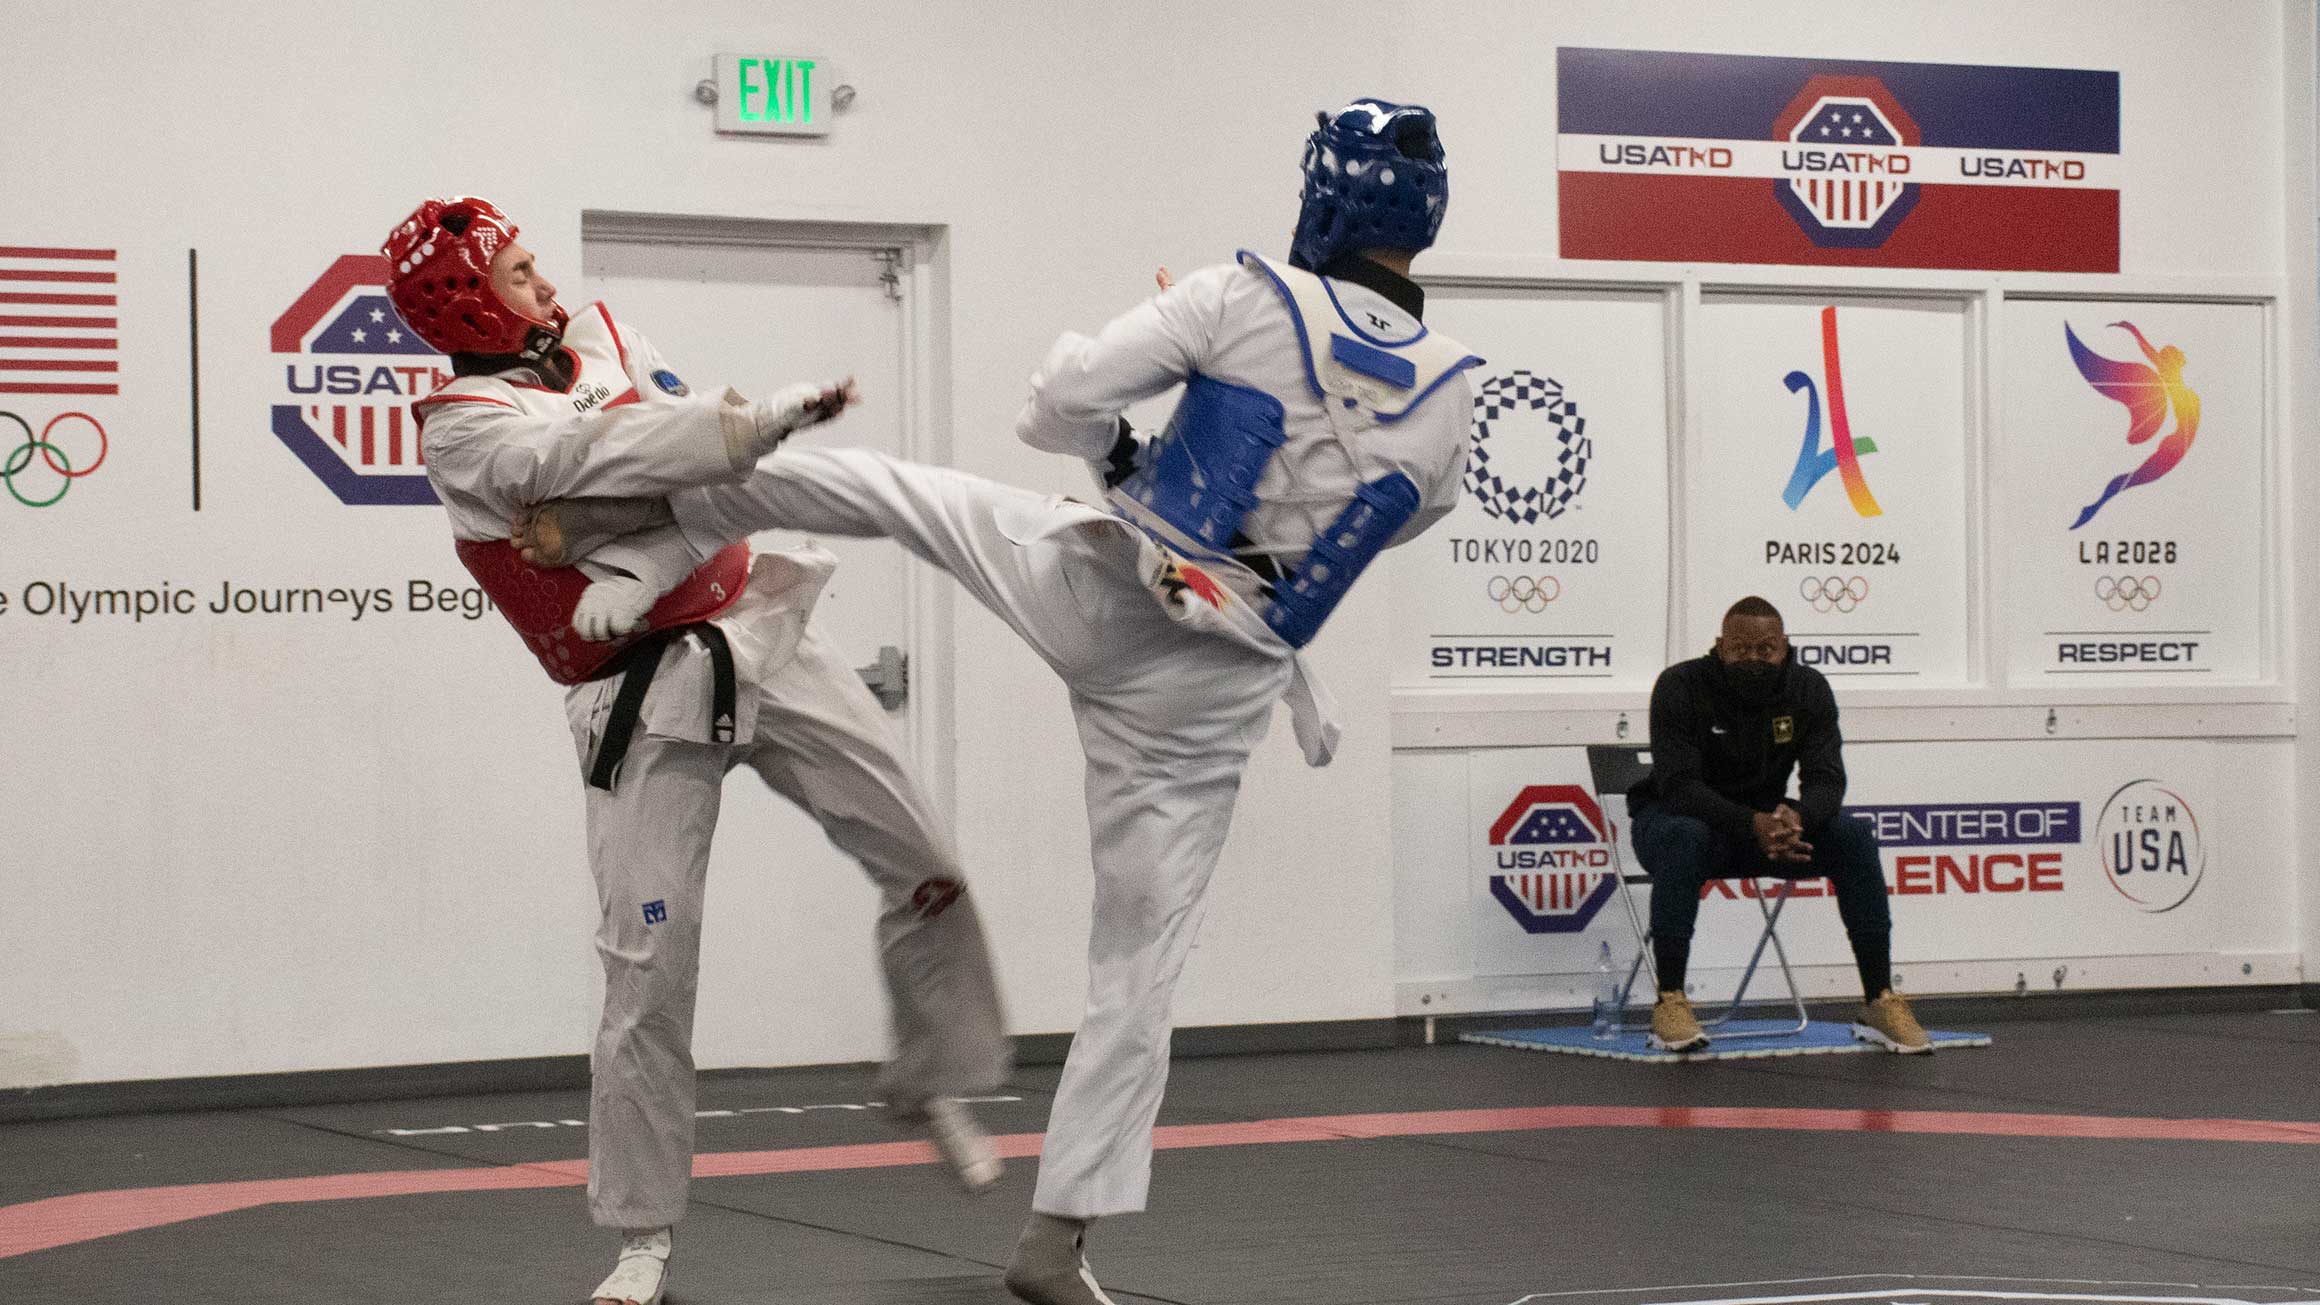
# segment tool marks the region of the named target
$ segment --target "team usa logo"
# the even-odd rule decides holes
[[[1559,381],[1519,369],[1481,381],[1475,396],[1466,487],[1485,513],[1500,520],[1527,525],[1561,516],[1585,488],[1593,447],[1586,420]]]
[[[2139,779],[2122,786],[2105,801],[2096,834],[2106,878],[2117,891],[2140,910],[2153,914],[2171,911],[2190,899],[2204,873],[2204,852],[2199,827],[2190,804],[2177,792],[2151,779]]]
[[[1495,820],[1488,834],[1498,872],[1489,877],[1491,893],[1525,931],[1532,934],[1571,933],[1585,929],[1615,890],[1607,822],[1593,796],[1583,786],[1567,785],[1527,785]]]
[[[2065,322],[2066,343],[2078,371],[2096,392],[2123,405],[2129,413],[2128,445],[2143,445],[2166,426],[2171,410],[2176,425],[2133,470],[2111,477],[2094,502],[2083,507],[2070,529],[2085,526],[2117,493],[2158,480],[2181,461],[2196,436],[2200,417],[2200,396],[2183,381],[2187,359],[2183,351],[2172,344],[2156,350],[2133,322],[2122,321],[2109,324],[2132,335],[2148,364],[2110,359],[2093,352]]]
[[[1874,440],[1865,436],[1857,439],[1852,432],[1845,403],[1839,346],[1837,309],[1831,305],[1820,312],[1820,328],[1826,390],[1825,396],[1805,370],[1789,371],[1783,382],[1791,393],[1803,392],[1807,401],[1805,429],[1798,457],[1782,497],[1789,509],[1796,511],[1816,484],[1833,470],[1838,473],[1855,513],[1865,519],[1883,514],[1860,467],[1860,456],[1878,451]],[[1822,448],[1821,440],[1824,408],[1832,438],[1830,447]]]
[[[1873,77],[1821,75],[1813,77],[1774,123],[1773,137],[1792,146],[1783,153],[1794,173],[1773,183],[1777,199],[1814,244],[1825,247],[1868,248],[1880,247],[1917,204],[1920,186],[1907,180],[1913,163],[1907,149],[1920,143],[1920,130],[1881,80]]]
[[[348,255],[338,258],[271,327],[272,351],[284,370],[283,400],[272,407],[273,432],[337,498],[349,505],[432,505],[438,502],[425,476],[417,425],[409,404],[450,380],[442,358],[404,323],[385,293],[388,260],[376,255]]]

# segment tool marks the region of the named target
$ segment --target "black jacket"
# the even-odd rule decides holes
[[[1717,656],[1712,653],[1668,667],[1656,681],[1649,710],[1653,773],[1630,792],[1631,808],[1651,801],[1737,837],[1752,837],[1752,815],[1770,811],[1783,802],[1792,770],[1799,775],[1799,795],[1794,803],[1809,834],[1838,813],[1846,786],[1836,703],[1825,676],[1790,659],[1783,663],[1772,700],[1764,706],[1749,706],[1735,692]]]

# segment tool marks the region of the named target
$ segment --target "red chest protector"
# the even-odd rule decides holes
[[[596,644],[580,639],[570,622],[589,578],[575,568],[539,569],[524,563],[508,540],[460,540],[455,544],[460,560],[498,606],[556,683],[569,685],[585,681],[648,633],[711,619],[731,606],[746,585],[752,559],[746,542],[732,544],[698,568],[650,609],[647,629],[618,640]],[[462,376],[414,405],[422,424],[430,408],[441,403],[484,402],[546,418],[569,413],[575,393],[591,395],[588,406],[602,410],[642,401],[627,368],[627,348],[604,305],[596,302],[572,319],[562,343],[574,370],[568,391],[554,391],[508,377]]]
[[[751,554],[746,541],[730,544],[662,597],[648,613],[648,629],[611,642],[586,642],[571,628],[572,616],[590,579],[576,568],[537,569],[521,560],[510,540],[456,542],[460,560],[498,606],[556,683],[570,685],[582,682],[650,632],[705,621],[722,613],[738,599],[750,574]]]

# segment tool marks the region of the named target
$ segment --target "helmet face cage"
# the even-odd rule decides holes
[[[560,335],[566,321],[561,308],[546,322],[506,305],[491,285],[491,261],[498,251],[515,240],[518,228],[490,201],[464,196],[426,201],[382,243],[381,252],[389,261],[388,296],[413,330],[429,345],[445,353],[512,354],[544,348],[539,337]]]
[[[1318,128],[1309,136],[1303,163],[1305,186],[1290,258],[1292,265],[1315,271],[1343,251],[1376,248],[1419,251],[1432,245],[1447,207],[1447,168],[1433,115],[1425,108],[1362,98],[1333,113],[1318,114]]]

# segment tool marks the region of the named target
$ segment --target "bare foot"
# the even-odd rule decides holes
[[[523,561],[534,567],[549,568],[565,565],[565,536],[555,503],[548,503],[528,511],[511,524],[511,540]]]

